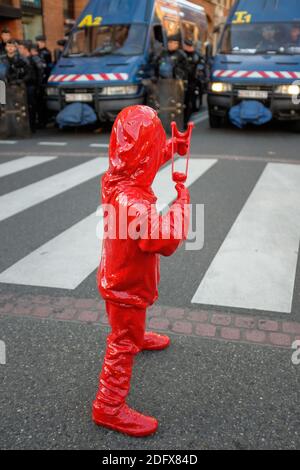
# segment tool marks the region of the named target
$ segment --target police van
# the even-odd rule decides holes
[[[207,18],[203,8],[186,0],[91,0],[79,17],[72,31],[62,56],[51,73],[46,91],[48,109],[56,114],[71,103],[87,103],[92,107],[101,121],[113,120],[122,108],[132,105],[147,103],[147,80],[153,76],[153,57],[159,48],[166,50],[168,36],[180,33],[183,40],[186,38],[193,41],[199,51],[204,49],[207,36]]]
[[[300,130],[300,0],[237,0],[228,18],[219,42],[217,53],[212,62],[211,81],[209,87],[208,102],[211,128],[217,128],[223,125],[231,109],[243,102],[255,100],[262,104],[266,110],[271,111],[273,119],[290,121],[294,123],[296,128]]]

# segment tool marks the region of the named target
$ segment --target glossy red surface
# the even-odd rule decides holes
[[[171,342],[169,337],[165,335],[161,335],[153,332],[146,332],[144,337],[144,341],[143,345],[142,350],[147,351],[158,351],[163,350],[169,347]]]
[[[158,171],[176,152],[183,156],[188,152],[191,134],[181,134],[168,141],[162,125],[155,111],[147,106],[137,106],[124,109],[117,118],[112,129],[109,153],[109,169],[102,180],[102,203],[114,207],[116,217],[107,221],[108,226],[114,225],[114,237],[104,237],[101,261],[97,276],[98,288],[107,305],[107,311],[111,329],[97,396],[93,408],[93,419],[97,424],[135,436],[143,436],[154,433],[157,428],[157,421],[153,418],[146,417],[128,408],[125,401],[129,391],[134,356],[143,349],[159,350],[169,346],[169,339],[155,334],[145,334],[145,319],[147,307],[153,304],[158,297],[159,271],[160,255],[169,256],[175,252],[187,235],[189,220],[189,211],[186,206],[190,201],[189,193],[182,182],[175,184],[178,195],[168,214],[162,216],[156,213],[156,197],[152,190],[151,186]],[[135,237],[129,235],[131,225],[135,227]],[[124,213],[129,224],[124,229]]]

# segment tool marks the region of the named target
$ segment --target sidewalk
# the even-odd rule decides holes
[[[7,352],[7,364],[0,366],[1,391],[0,396],[0,449],[141,449],[182,450],[205,449],[295,449],[300,447],[299,412],[300,366],[292,366],[290,349],[246,343],[219,341],[194,336],[172,335],[172,347],[164,352],[139,354],[134,371],[133,384],[129,402],[140,411],[154,415],[160,422],[159,432],[153,437],[136,440],[94,426],[90,419],[91,403],[95,395],[105,342],[106,328],[99,323],[95,323],[5,315],[0,315],[0,340],[5,341]]]

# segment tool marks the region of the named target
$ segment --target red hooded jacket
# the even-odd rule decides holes
[[[163,216],[158,215],[155,208],[156,198],[151,188],[154,179],[160,167],[172,157],[171,141],[167,142],[165,131],[155,111],[147,106],[135,106],[124,109],[117,118],[113,126],[109,152],[110,164],[102,182],[102,197],[107,225],[104,229],[110,233],[103,238],[102,257],[97,277],[99,291],[105,300],[141,308],[146,308],[154,303],[158,296],[158,286],[160,278],[159,255],[169,256],[174,253],[186,236],[189,222],[189,212],[187,208],[189,201],[189,191],[182,185],[177,185],[178,198],[171,207],[169,213]],[[134,236],[128,236],[129,228],[133,226]],[[108,209],[108,205],[114,209],[115,218]],[[128,217],[126,224],[121,215]]]

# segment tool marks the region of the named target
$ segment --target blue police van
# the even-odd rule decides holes
[[[292,121],[297,129],[300,129],[300,0],[237,0],[228,18],[220,39],[216,55],[212,60],[211,80],[209,86],[208,103],[211,128],[221,127],[227,119],[231,109],[243,103],[255,100],[264,106],[274,119]]]
[[[180,33],[182,40],[186,38],[193,41],[198,50],[204,50],[207,37],[207,18],[203,8],[186,0],[92,0],[87,5],[76,22],[62,56],[52,71],[47,88],[47,108],[57,114],[70,103],[86,103],[92,107],[101,121],[113,120],[122,108],[130,105],[143,104],[147,101],[147,80],[153,76],[153,64],[150,60],[159,48],[166,49],[168,37]]]

